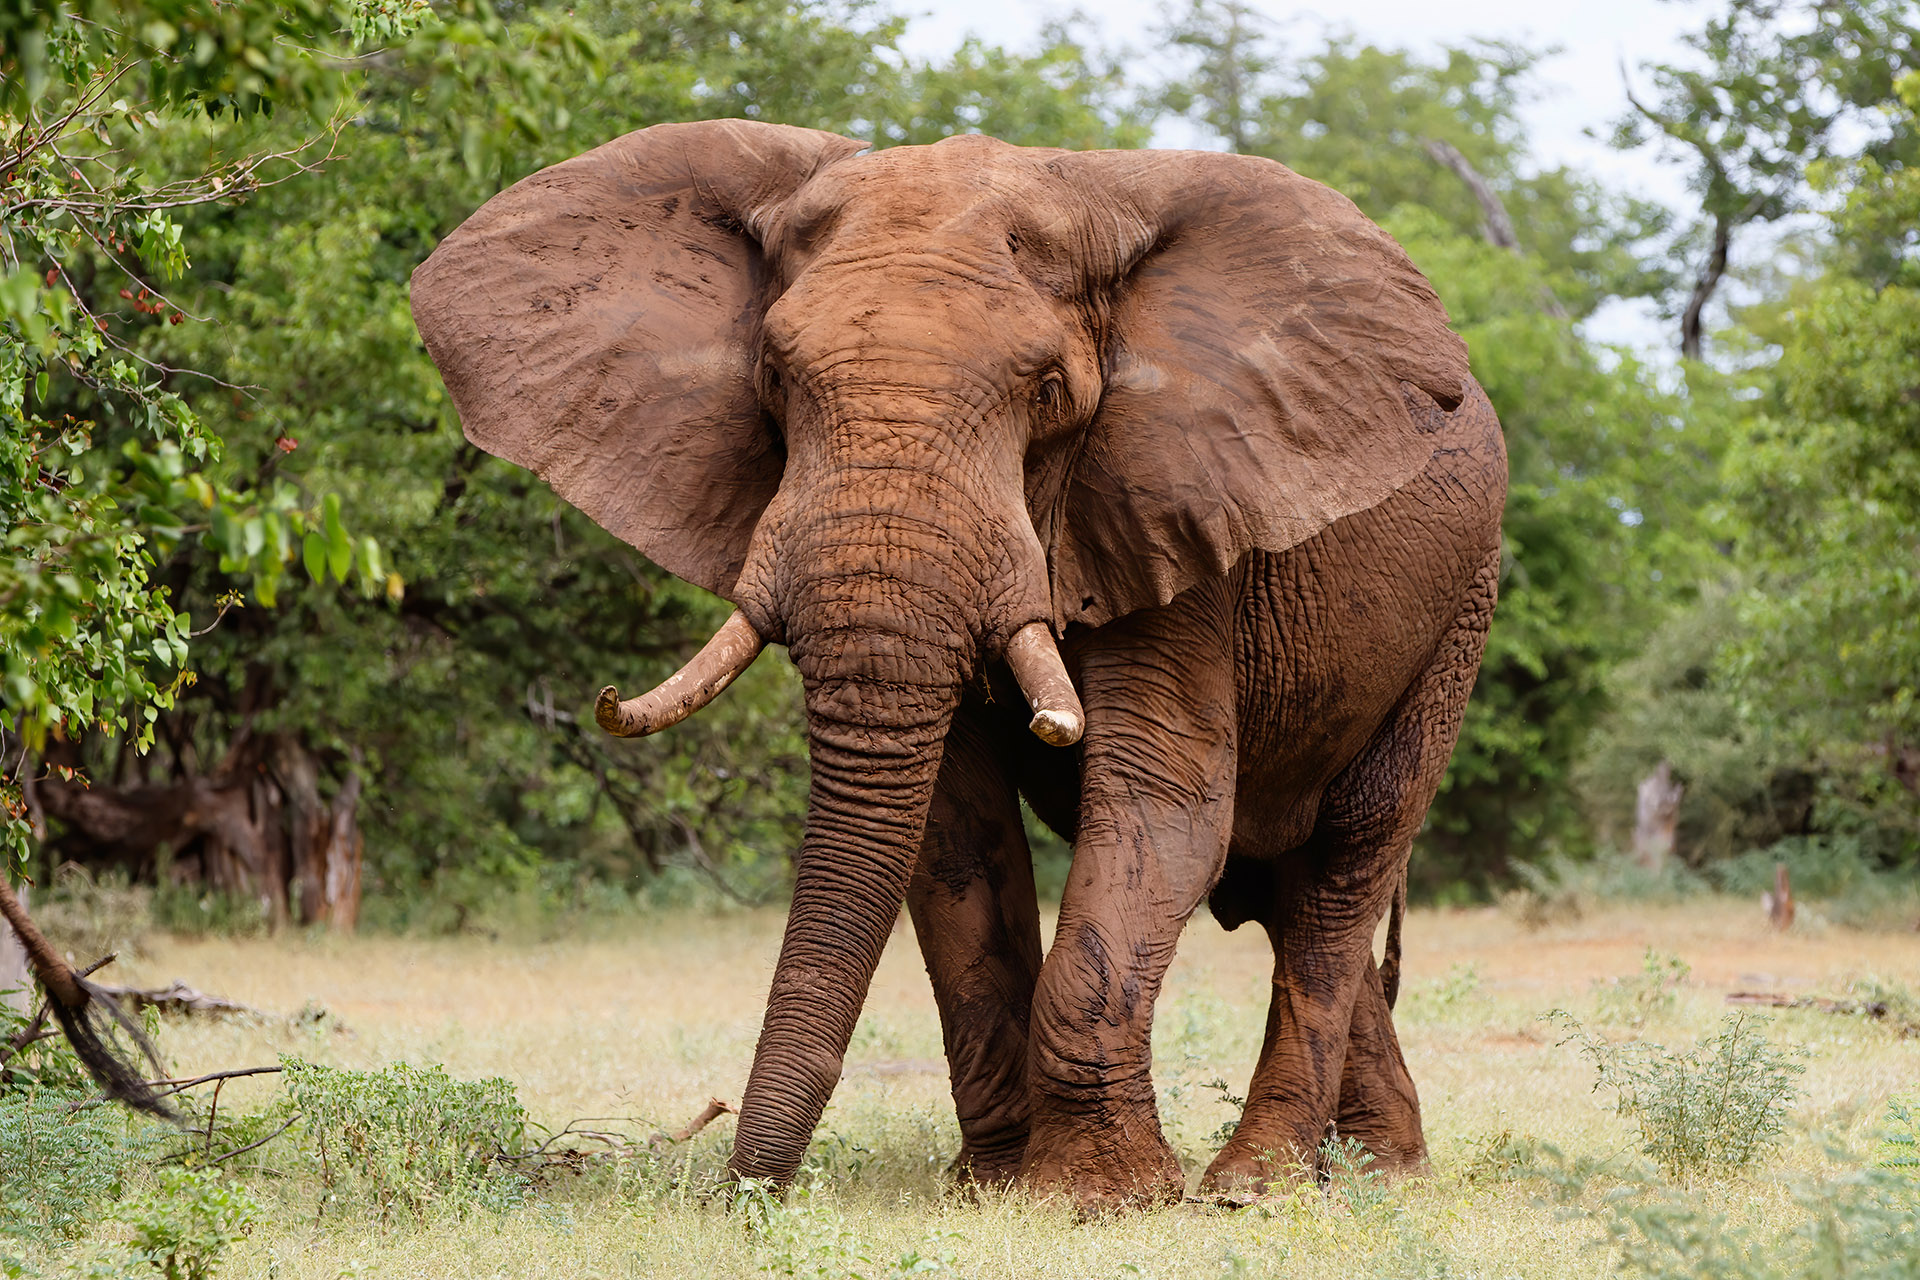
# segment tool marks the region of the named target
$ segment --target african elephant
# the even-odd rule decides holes
[[[1273,1004],[1243,1121],[1204,1179],[1210,1189],[1260,1181],[1315,1151],[1334,1122],[1394,1163],[1422,1158],[1421,1121],[1371,947],[1455,740],[1494,606],[1506,469],[1500,428],[1433,291],[1395,243],[1339,195],[1268,160],[1213,153],[1054,151],[971,137],[876,152],[831,133],[743,121],[647,127],[529,177],[475,212],[413,275],[413,312],[472,441],[541,475],[564,497],[665,568],[732,601],[737,612],[686,668],[644,698],[601,693],[596,716],[614,734],[648,734],[697,711],[769,644],[785,644],[803,680],[812,776],[793,902],[736,1131],[732,1170],[782,1185],[792,1178],[836,1081],[878,957],[905,900],[940,1007],[967,1172],[1106,1207],[1179,1197],[1185,1184],[1158,1121],[1149,1064],[1152,1006],[1184,923],[1205,898],[1226,926],[1259,920],[1275,949]],[[1054,942],[1044,959],[1019,795],[1075,848]]]

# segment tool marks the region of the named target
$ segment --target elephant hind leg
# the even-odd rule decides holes
[[[1372,948],[1373,934],[1404,878],[1410,847],[1430,807],[1453,749],[1490,625],[1499,561],[1497,549],[1483,562],[1459,614],[1423,674],[1415,680],[1364,751],[1329,786],[1307,845],[1273,863],[1270,901],[1247,912],[1265,924],[1275,951],[1273,995],[1266,1033],[1241,1122],[1202,1182],[1209,1191],[1258,1186],[1315,1166],[1329,1132],[1349,1133],[1365,1142],[1382,1165],[1404,1166],[1424,1158],[1417,1099],[1401,1055]]]
[[[1333,1135],[1337,1140],[1356,1140],[1375,1158],[1371,1167],[1390,1173],[1415,1170],[1425,1164],[1426,1148],[1418,1097],[1398,1042],[1379,969],[1370,965],[1354,1001]]]

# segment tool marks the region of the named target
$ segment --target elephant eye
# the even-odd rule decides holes
[[[1036,392],[1036,402],[1043,407],[1050,407],[1059,400],[1063,387],[1063,382],[1058,374],[1050,374],[1040,384]]]

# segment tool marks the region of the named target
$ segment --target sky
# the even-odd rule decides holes
[[[1620,68],[1623,61],[1632,73],[1644,61],[1688,61],[1678,36],[1703,24],[1710,7],[1684,0],[1368,0],[1344,6],[1249,0],[1250,6],[1268,17],[1283,47],[1305,52],[1331,33],[1349,31],[1365,42],[1419,51],[1467,43],[1477,38],[1510,40],[1534,49],[1558,49],[1534,71],[1538,97],[1523,108],[1532,154],[1543,167],[1563,165],[1591,174],[1610,189],[1685,208],[1688,203],[1681,166],[1660,163],[1652,147],[1622,154],[1605,144],[1612,125],[1626,107]],[[970,34],[1013,49],[1034,46],[1043,21],[1070,11],[1073,4],[1035,4],[1014,0],[893,0],[895,8],[910,19],[902,48],[923,58],[945,55]],[[1098,45],[1132,50],[1130,62],[1150,75],[1164,63],[1151,33],[1160,20],[1162,0],[1081,0]],[[1646,307],[1608,309],[1586,325],[1590,338],[1648,349],[1665,347],[1671,340]],[[1178,123],[1155,138],[1158,145],[1207,145]]]

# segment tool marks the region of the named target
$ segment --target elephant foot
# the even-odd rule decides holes
[[[1178,1202],[1184,1197],[1185,1177],[1176,1157],[1154,1123],[1150,1132],[1127,1140],[1123,1135],[1138,1128],[1124,1125],[1079,1126],[1044,1138],[1036,1131],[1019,1174],[1019,1183],[1037,1199],[1059,1199],[1069,1202],[1084,1218]]]
[[[1315,1179],[1316,1173],[1313,1157],[1302,1155],[1291,1142],[1264,1143],[1251,1139],[1243,1141],[1237,1134],[1215,1157],[1201,1180],[1199,1190],[1202,1197],[1221,1198],[1234,1202],[1267,1194],[1272,1189]]]
[[[1024,1130],[1015,1142],[976,1145],[964,1139],[960,1152],[948,1167],[947,1174],[956,1186],[964,1188],[1003,1188],[1015,1183],[1022,1165],[1027,1143]]]
[[[1350,1131],[1341,1126],[1329,1131],[1328,1142],[1358,1143],[1365,1155],[1336,1156],[1330,1161],[1327,1145],[1309,1155],[1303,1152],[1298,1143],[1281,1140],[1270,1146],[1251,1138],[1244,1141],[1237,1135],[1216,1157],[1201,1180],[1200,1195],[1236,1201],[1302,1182],[1327,1180],[1342,1172],[1396,1178],[1422,1172],[1426,1169],[1426,1147],[1418,1127],[1409,1132],[1402,1128]]]
[[[1397,1177],[1423,1172],[1427,1167],[1427,1151],[1423,1134],[1417,1123],[1410,1130],[1399,1124],[1350,1127],[1343,1119],[1330,1137],[1334,1141],[1350,1145],[1356,1143],[1372,1159],[1363,1161],[1358,1155],[1344,1161],[1348,1172],[1376,1173],[1386,1177]],[[1342,1171],[1339,1166],[1330,1166],[1324,1150],[1319,1161],[1321,1175],[1326,1176]]]

